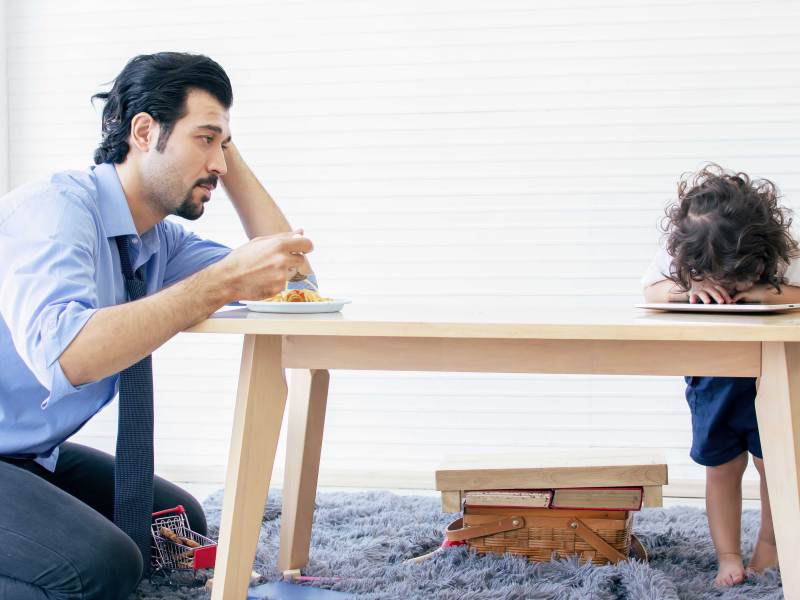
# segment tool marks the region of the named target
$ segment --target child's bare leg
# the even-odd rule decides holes
[[[714,582],[718,586],[731,586],[742,582],[746,576],[741,555],[741,518],[742,502],[741,481],[748,462],[748,454],[743,452],[740,456],[722,465],[706,468],[706,505],[710,531],[719,562],[719,570]]]
[[[778,567],[778,556],[770,506],[763,460],[753,457],[754,464],[760,476],[761,519],[761,523],[757,541],[749,566],[753,571],[760,572],[768,568]]]

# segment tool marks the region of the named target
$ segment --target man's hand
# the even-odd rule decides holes
[[[701,303],[710,304],[715,301],[718,304],[726,304],[735,302],[736,300],[732,298],[725,287],[707,280],[694,281],[691,288],[688,293],[690,303]]]
[[[303,237],[301,229],[294,232],[254,238],[244,245],[231,252],[228,256],[211,267],[222,279],[235,299],[259,300],[275,295],[285,288],[287,280],[293,276],[305,261],[305,254],[313,250],[313,243],[307,238]]]

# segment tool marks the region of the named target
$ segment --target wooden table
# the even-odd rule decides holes
[[[330,369],[583,374],[748,376],[761,378],[756,404],[786,599],[800,600],[800,569],[791,568],[800,552],[800,314],[745,316],[653,313],[633,308],[471,310],[457,307],[383,307],[352,304],[339,313],[324,315],[283,315],[252,313],[243,309],[219,313],[187,331],[205,333],[239,333],[245,335],[222,515],[213,600],[245,598],[287,396],[284,369],[295,369],[292,382],[279,562],[282,571],[298,570],[307,564]]]

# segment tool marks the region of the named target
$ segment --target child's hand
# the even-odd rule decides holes
[[[738,291],[733,298],[733,302],[766,303],[770,303],[778,293],[773,286],[765,284],[761,284],[759,285],[754,285],[746,290]]]
[[[692,287],[688,293],[690,303],[699,303],[710,304],[714,302],[721,304],[733,303],[735,301],[724,286],[705,280],[694,281]]]

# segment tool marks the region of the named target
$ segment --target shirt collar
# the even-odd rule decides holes
[[[139,239],[143,246],[132,251],[132,265],[135,270],[147,261],[161,247],[157,227],[153,227],[139,236],[136,229],[128,203],[117,172],[112,163],[104,163],[93,167],[98,189],[98,207],[106,234],[109,239],[124,235],[133,236],[135,245]]]
[[[116,170],[112,163],[104,163],[93,167],[98,189],[98,207],[105,231],[108,238],[124,235],[137,235],[137,233],[127,201]]]

